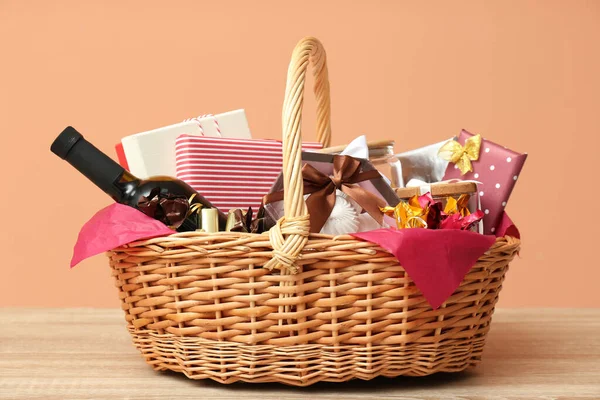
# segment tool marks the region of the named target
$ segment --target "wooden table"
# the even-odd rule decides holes
[[[442,374],[421,378],[380,379],[336,384],[321,383],[307,388],[294,388],[276,384],[236,384],[225,386],[209,381],[192,381],[179,374],[151,370],[130,342],[121,310],[109,309],[0,309],[0,399],[88,399],[106,398],[123,399],[264,399],[396,399],[600,399],[600,309],[503,309],[496,312],[482,363],[475,369],[460,374]]]

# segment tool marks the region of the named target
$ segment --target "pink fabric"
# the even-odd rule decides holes
[[[506,212],[503,212],[501,216],[499,225],[495,233],[497,237],[510,236],[520,239],[521,236],[519,231]]]
[[[86,258],[108,251],[125,244],[139,240],[168,235],[175,232],[162,223],[131,207],[115,203],[97,212],[82,228],[75,245],[73,255],[70,266],[73,267]]]
[[[436,230],[414,228],[410,229],[383,229],[351,234],[357,238],[378,244],[387,250],[395,256],[422,293],[432,308],[436,309],[443,304],[458,287],[468,272],[475,264],[481,255],[490,248],[495,241],[494,236],[461,230]]]
[[[528,155],[515,152],[483,138],[478,160],[472,162],[473,171],[461,176],[460,169],[456,169],[454,164],[450,162],[443,178],[445,180],[454,179],[473,180],[481,182],[478,186],[481,204],[481,208],[485,213],[483,220],[484,234],[495,234],[503,217],[504,210]],[[458,140],[463,146],[467,139],[475,135],[463,130]]]

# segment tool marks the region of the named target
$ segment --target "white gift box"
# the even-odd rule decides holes
[[[185,134],[200,136],[219,137],[245,139],[250,139],[251,135],[244,110],[240,109],[220,114],[204,116],[190,119],[180,123],[132,135],[122,138],[121,142],[130,173],[142,179],[159,175],[176,176],[175,142],[178,136]]]

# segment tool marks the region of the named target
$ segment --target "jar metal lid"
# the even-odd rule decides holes
[[[369,150],[385,148],[394,146],[395,142],[394,140],[381,140],[377,141],[368,141],[367,144]],[[341,153],[347,146],[347,144],[343,145],[340,145],[321,149],[314,152],[332,154]]]

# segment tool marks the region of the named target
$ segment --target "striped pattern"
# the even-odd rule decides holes
[[[177,178],[185,181],[217,207],[225,212],[234,208],[246,208],[250,206],[257,211],[264,195],[268,193],[282,169],[282,142],[274,140],[254,139],[235,139],[182,135],[176,139],[176,168]],[[321,143],[303,143],[303,150],[309,151],[323,148]]]

